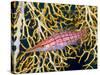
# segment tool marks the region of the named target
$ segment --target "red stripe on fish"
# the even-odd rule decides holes
[[[62,49],[66,46],[71,45],[75,45],[73,44],[77,43],[77,41],[85,37],[87,32],[87,30],[85,29],[78,31],[67,31],[56,33],[55,34],[40,42],[32,48],[28,49],[27,52],[40,51],[48,51],[53,50]]]

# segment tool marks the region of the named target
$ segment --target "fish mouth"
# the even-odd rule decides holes
[[[34,52],[35,50],[35,46],[26,50],[26,53]]]
[[[30,53],[33,52],[38,51],[42,48],[40,47],[42,46],[36,45],[34,47],[27,49],[26,53]]]

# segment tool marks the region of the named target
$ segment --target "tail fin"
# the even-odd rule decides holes
[[[90,28],[84,27],[86,28],[82,28],[80,32],[81,32],[82,38],[81,37],[82,40],[86,39],[89,35],[90,30],[88,29]]]

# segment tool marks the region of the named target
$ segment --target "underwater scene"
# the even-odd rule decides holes
[[[49,72],[60,71],[77,70],[96,69],[97,67],[97,20],[97,8],[96,6],[82,5],[63,4],[55,3],[48,3],[32,2],[18,1],[15,1],[11,2],[11,49],[12,47],[11,54],[11,72],[14,73],[32,73]]]

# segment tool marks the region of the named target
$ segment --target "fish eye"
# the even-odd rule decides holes
[[[43,47],[44,47],[44,45],[40,45]]]

